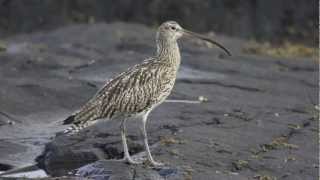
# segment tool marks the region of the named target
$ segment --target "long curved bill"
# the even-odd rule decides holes
[[[191,31],[190,31],[183,29],[182,28],[182,32],[187,35],[198,38],[205,41],[209,42],[217,46],[223,50],[224,50],[224,52],[230,56],[231,56],[231,54],[229,50],[217,42],[203,35],[198,34]]]

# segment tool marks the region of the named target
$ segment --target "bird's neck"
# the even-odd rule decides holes
[[[176,68],[177,71],[179,67],[181,59],[180,52],[178,44],[176,40],[157,40],[157,55],[158,59],[167,63],[171,66]]]

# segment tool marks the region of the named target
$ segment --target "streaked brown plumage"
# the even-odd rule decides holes
[[[104,118],[110,119],[119,116],[131,116],[149,110],[154,105],[162,101],[169,95],[174,83],[176,73],[175,66],[173,66],[169,63],[164,61],[158,61],[154,58],[150,58],[141,64],[135,66],[122,73],[107,83],[86,105],[82,107],[80,111],[75,114],[73,124],[83,124],[97,119]]]
[[[125,136],[125,120],[130,117],[142,117],[143,123],[146,150],[148,154],[148,160],[154,165],[160,165],[152,159],[147,141],[147,137],[145,127],[147,117],[150,111],[165,100],[168,96],[173,88],[180,63],[180,53],[177,41],[182,35],[187,34],[209,41],[223,48],[228,54],[229,52],[220,45],[213,41],[205,37],[186,30],[182,28],[175,21],[169,21],[162,24],[159,28],[157,34],[157,52],[155,57],[147,59],[142,63],[130,68],[126,71],[120,74],[113,79],[107,82],[103,88],[76,113],[65,120],[63,124],[73,124],[73,126],[64,132],[73,134],[72,133],[77,132],[81,129],[93,124],[99,119],[112,119],[117,117],[123,119],[121,127],[122,137],[125,154],[125,159],[132,163],[137,163],[130,158],[127,147]]]

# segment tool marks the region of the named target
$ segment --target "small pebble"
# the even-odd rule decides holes
[[[207,102],[209,100],[207,98],[203,96],[199,96],[198,99],[200,102]]]
[[[14,123],[16,122],[8,120],[7,123],[7,124],[12,125],[16,124]]]

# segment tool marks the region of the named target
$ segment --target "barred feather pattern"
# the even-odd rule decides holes
[[[155,107],[163,102],[171,92],[174,85],[177,73],[180,63],[180,54],[177,42],[171,42],[160,40],[162,38],[158,38],[157,44],[158,46],[157,56],[152,58],[146,59],[143,63],[133,66],[126,71],[120,74],[113,79],[109,80],[100,91],[79,110],[74,116],[72,120],[73,125],[64,132],[68,134],[72,134],[77,132],[84,128],[96,123],[98,119],[111,119],[117,117],[121,117],[125,118],[129,117],[152,110]]]

